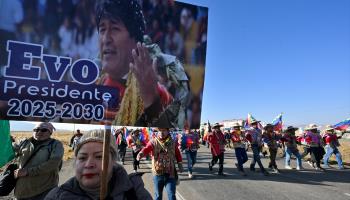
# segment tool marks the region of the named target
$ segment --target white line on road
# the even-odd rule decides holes
[[[176,198],[179,200],[186,200],[177,190],[176,193]]]

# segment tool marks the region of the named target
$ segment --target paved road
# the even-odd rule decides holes
[[[227,150],[225,154],[225,159],[224,170],[225,176],[217,176],[217,165],[211,173],[208,169],[208,164],[211,155],[208,148],[202,146],[198,153],[198,162],[195,166],[194,171],[195,179],[189,179],[186,172],[180,174],[181,183],[177,188],[177,193],[178,199],[194,200],[198,199],[205,200],[215,200],[238,199],[246,200],[257,199],[264,199],[279,200],[283,199],[298,200],[312,200],[336,199],[343,200],[350,200],[350,169],[340,171],[334,168],[330,169],[325,172],[315,171],[308,164],[302,163],[306,170],[300,171],[283,169],[284,163],[284,159],[278,159],[278,165],[281,169],[281,174],[271,174],[267,177],[258,172],[249,172],[250,159],[244,166],[248,176],[244,177],[239,174],[234,166],[236,160],[232,149]],[[143,176],[145,183],[147,189],[153,194],[152,177],[149,172]],[[145,160],[140,171],[150,172],[150,169]],[[125,168],[131,173],[131,159],[127,160]],[[267,166],[268,158],[262,158],[265,167]],[[296,161],[292,159],[292,166],[295,166]]]
[[[224,170],[225,176],[217,176],[217,166],[215,166],[213,172],[209,172],[208,165],[211,155],[208,148],[202,146],[198,152],[197,163],[194,169],[194,179],[189,179],[186,172],[180,175],[181,182],[177,189],[177,198],[189,200],[225,200],[229,199],[248,200],[256,199],[273,200],[322,200],[326,199],[339,200],[350,200],[350,168],[340,171],[334,168],[330,169],[325,172],[315,171],[308,164],[302,163],[306,170],[300,171],[283,169],[284,164],[283,159],[279,159],[277,164],[281,170],[281,174],[271,174],[267,177],[258,172],[249,172],[249,166],[251,157],[244,166],[248,176],[244,177],[239,174],[234,166],[236,160],[232,149],[228,149],[225,154],[225,159]],[[140,172],[146,172],[143,176],[145,186],[153,196],[153,189],[152,176],[150,166],[150,162],[142,160]],[[73,176],[74,172],[72,160],[64,163],[63,167],[60,173],[60,184]],[[126,163],[125,167],[128,172],[132,172],[132,163],[131,152],[128,151]],[[265,167],[267,166],[268,158],[262,158]],[[186,171],[186,159],[184,159],[184,166]],[[292,166],[295,166],[295,160],[292,160]],[[10,199],[10,197],[3,197],[2,199]],[[164,199],[167,199],[165,192],[164,193]],[[249,157],[252,154],[248,153]]]

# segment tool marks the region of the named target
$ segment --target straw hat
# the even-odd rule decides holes
[[[261,122],[261,121],[254,119],[249,123],[252,124],[257,123]]]
[[[331,131],[335,129],[330,125],[326,125],[325,129],[323,130],[327,131]]]
[[[221,127],[224,126],[218,123],[216,123],[211,127],[213,128],[217,127]]]
[[[315,124],[309,124],[309,126],[305,127],[306,132],[307,131],[312,130],[317,130],[319,127]]]

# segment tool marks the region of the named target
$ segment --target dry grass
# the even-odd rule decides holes
[[[72,136],[73,135],[72,132],[55,132],[52,136],[52,138],[54,138],[62,142],[64,147],[64,155],[63,160],[67,160],[72,158],[74,157],[74,153],[70,146],[69,148],[70,139]],[[15,137],[16,141],[17,141],[23,138],[28,138],[32,136],[32,132],[30,131],[28,132],[11,132],[11,135]]]

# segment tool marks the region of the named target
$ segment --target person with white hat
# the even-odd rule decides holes
[[[320,134],[319,135],[318,126],[315,124],[310,124],[309,126],[305,128],[306,134],[305,139],[309,146],[310,146],[311,158],[312,162],[316,163],[316,165],[315,169],[318,170],[324,170],[321,166],[321,160],[325,152],[324,153],[323,144],[323,140]]]
[[[293,153],[293,155],[295,155],[297,161],[297,165],[296,169],[299,170],[303,169],[301,160],[301,156],[298,150],[297,145],[297,139],[295,135],[295,131],[299,129],[297,128],[292,126],[288,126],[283,136],[283,140],[285,141],[286,148],[285,153],[286,151],[285,162],[285,169],[292,169],[292,167],[290,165],[290,159]]]
[[[245,147],[245,142],[246,140],[244,132],[242,132],[241,127],[239,123],[235,123],[233,126],[233,130],[231,133],[231,138],[235,152],[236,157],[237,161],[235,164],[238,170],[241,174],[242,176],[246,176],[246,173],[244,172],[243,165],[245,163],[249,160],[248,159],[247,153]]]
[[[253,152],[253,157],[252,161],[250,165],[250,169],[251,171],[255,171],[255,165],[257,162],[259,166],[261,171],[265,176],[269,175],[269,174],[265,169],[260,159],[260,154],[262,146],[262,132],[258,127],[258,123],[261,121],[252,120],[254,121],[250,122],[251,125],[253,129],[252,130],[248,130],[246,136],[248,140],[251,144],[251,148]]]
[[[344,169],[343,163],[342,160],[342,156],[338,148],[340,145],[338,139],[342,137],[343,136],[337,136],[337,135],[334,129],[331,125],[327,125],[325,129],[325,133],[323,137],[324,140],[326,144],[324,148],[325,148],[325,152],[326,152],[323,159],[323,168],[329,168],[328,159],[333,155],[331,154],[335,154],[339,169]]]
[[[211,171],[213,170],[213,166],[219,161],[219,168],[218,175],[223,175],[223,174],[224,155],[226,142],[224,135],[220,129],[221,125],[219,123],[215,123],[212,127],[213,130],[212,131],[208,133],[208,143],[209,141],[212,157],[212,159],[210,163],[209,164],[209,170]]]

